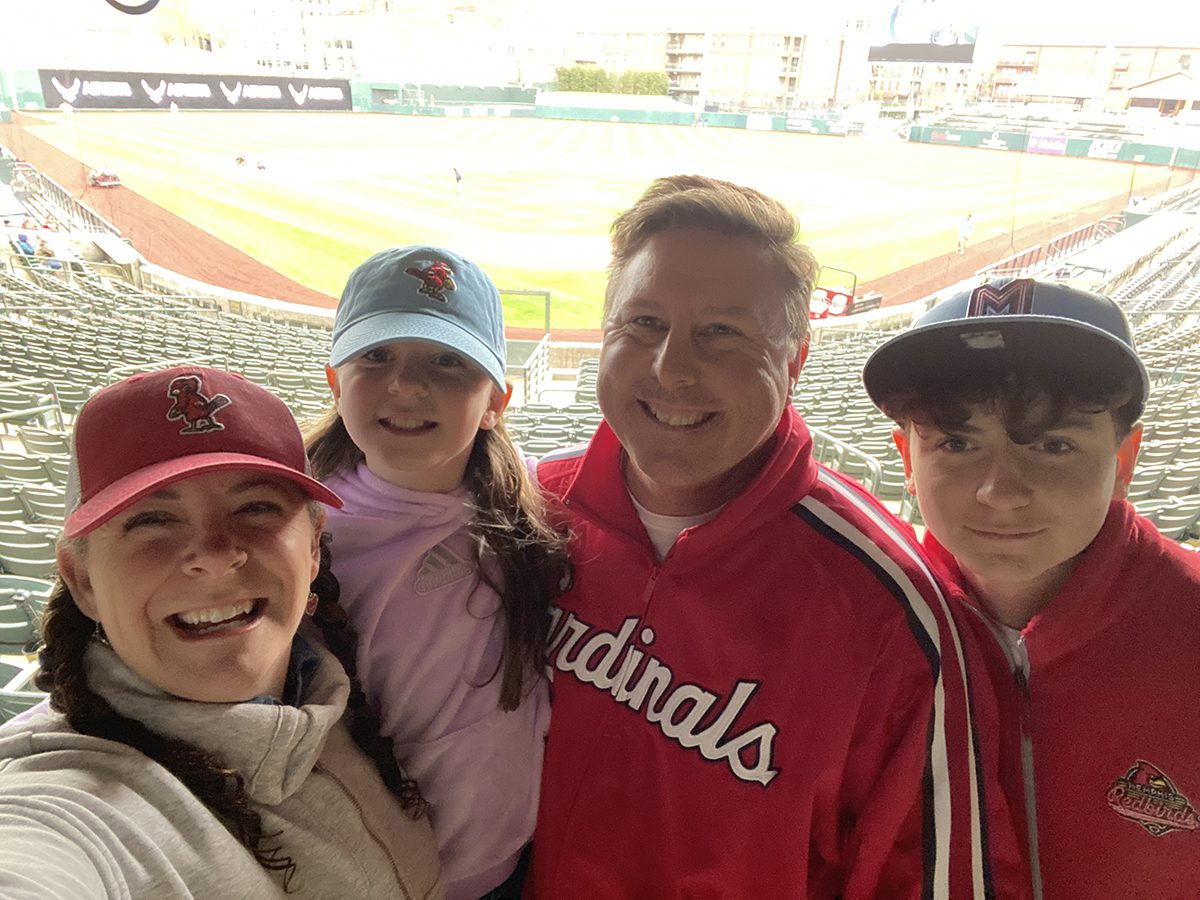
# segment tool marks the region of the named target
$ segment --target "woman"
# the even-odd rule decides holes
[[[204,367],[184,367],[133,376],[95,394],[81,409],[75,426],[68,516],[58,554],[61,578],[46,610],[40,686],[50,693],[51,710],[0,733],[0,896],[261,897],[286,893],[326,897],[429,897],[443,894],[436,849],[416,785],[400,773],[354,678],[354,648],[322,541],[323,503],[341,505],[338,497],[305,474],[305,451],[296,424],[281,400],[238,376]]]

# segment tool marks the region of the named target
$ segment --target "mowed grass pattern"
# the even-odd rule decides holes
[[[955,250],[958,222],[967,211],[975,215],[974,243],[1067,215],[1085,205],[1130,192],[1131,177],[1148,181],[1164,173],[1111,162],[914,144],[725,129],[496,118],[431,118],[360,114],[240,113],[77,113],[39,116],[35,133],[90,166],[107,165],[132,189],[301,283],[337,297],[350,270],[371,253],[388,246],[422,242],[447,246],[481,263],[502,288],[548,290],[553,294],[552,324],[559,328],[598,328],[610,223],[658,175],[704,173],[752,186],[781,199],[799,216],[803,237],[824,264],[855,272],[863,282]],[[508,325],[539,326],[543,316],[541,300],[507,299]],[[456,189],[452,166],[464,175],[461,196]],[[240,169],[233,161],[241,153],[249,163]]]

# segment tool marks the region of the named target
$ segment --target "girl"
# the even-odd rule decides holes
[[[370,701],[380,709],[383,732],[393,739],[398,760],[429,801],[449,899],[518,897],[523,874],[522,853],[533,832],[548,711],[548,689],[541,675],[551,600],[561,588],[567,571],[563,541],[549,526],[539,497],[500,419],[512,390],[504,379],[506,353],[499,292],[479,267],[444,249],[418,246],[385,250],[352,272],[338,307],[327,374],[335,406],[308,438],[313,472],[343,498],[345,505],[328,516],[344,606],[359,637],[359,673]]]

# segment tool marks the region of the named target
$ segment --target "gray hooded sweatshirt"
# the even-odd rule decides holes
[[[413,821],[383,784],[373,763],[358,749],[342,720],[349,691],[348,677],[333,655],[317,646],[320,662],[299,707],[254,703],[220,704],[187,701],[162,692],[131,671],[109,647],[93,640],[84,657],[89,684],[120,713],[160,733],[183,739],[214,753],[244,776],[248,795],[262,817],[265,846],[276,844],[297,863],[288,896],[332,898],[440,898],[443,892],[436,846],[427,819]],[[0,898],[21,898],[259,898],[283,896],[281,873],[268,871],[174,775],[130,746],[76,733],[59,713],[48,713],[0,731]]]

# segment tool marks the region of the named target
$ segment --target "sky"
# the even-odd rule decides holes
[[[405,0],[392,0],[395,6],[419,9],[424,20],[448,15],[453,8],[467,6],[553,32],[703,30],[785,32],[814,34],[838,32],[843,21],[886,22],[898,2],[921,15],[944,14],[960,22],[977,21],[980,27],[980,40],[989,43],[1065,43],[1200,47],[1200,20],[1195,0],[1014,0],[1002,3],[991,0],[839,0],[833,3],[787,3],[776,0],[611,0],[577,3],[566,0]],[[27,62],[53,44],[55,30],[73,26],[98,34],[108,27],[155,33],[157,23],[186,14],[188,8],[206,10],[207,16],[235,16],[252,0],[162,0],[154,11],[143,17],[118,14],[105,0],[0,0],[5,25],[0,32],[1,65]]]
[[[1200,15],[1193,0],[1021,0],[1000,3],[983,0],[916,0],[917,4],[946,7],[955,18],[975,18],[997,38],[1006,42],[1085,43],[1127,42],[1176,46],[1182,43],[1200,44]],[[723,30],[769,30],[785,22],[789,29],[812,27],[831,19],[877,18],[888,15],[896,0],[843,0],[830,4],[804,3],[786,4],[771,0],[616,0],[599,3],[575,4],[558,2],[557,7],[570,9],[579,22],[594,20],[611,29],[652,30],[659,28],[692,28],[691,22],[704,22]]]

